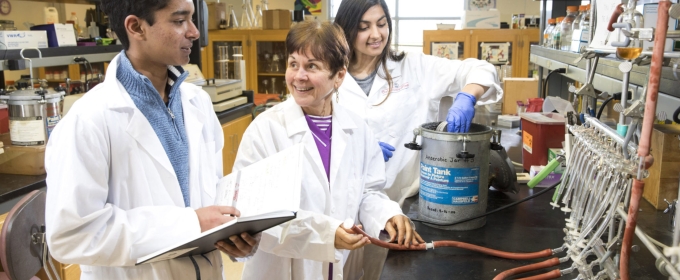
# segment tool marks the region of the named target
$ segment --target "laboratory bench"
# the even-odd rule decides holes
[[[555,249],[563,244],[565,219],[568,216],[558,209],[553,209],[549,203],[553,193],[552,190],[542,195],[500,212],[487,216],[486,224],[478,229],[466,231],[451,231],[432,228],[418,221],[414,222],[418,232],[426,242],[445,240],[461,241],[498,250],[513,252],[533,252],[545,249]],[[508,260],[458,248],[437,248],[427,251],[388,251],[380,279],[491,279],[505,270],[545,260],[550,258],[542,258],[531,260]],[[666,244],[670,244],[672,239],[670,228],[670,217],[654,209],[651,204],[643,200],[640,204],[641,211],[638,217],[638,226],[652,237]],[[655,269],[653,256],[636,237],[633,244],[639,247],[639,251],[632,254],[630,260],[630,278],[639,280],[654,279],[668,279]],[[526,185],[521,185],[519,194],[505,193],[493,190],[489,191],[487,211],[498,208],[543,190],[544,188],[529,189]],[[411,218],[418,218],[418,195],[405,200],[402,210]],[[552,267],[518,275],[525,277],[556,269]],[[578,273],[574,272],[559,279],[574,279]],[[559,269],[568,268],[571,262],[560,264]],[[565,252],[555,255],[561,257],[565,256]]]

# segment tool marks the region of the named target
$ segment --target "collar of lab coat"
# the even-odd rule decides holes
[[[286,125],[287,136],[291,137],[297,133],[308,132],[309,128],[304,116],[304,114],[301,107],[295,103],[294,98],[290,98],[282,104],[284,107],[284,117]],[[341,129],[346,132],[349,130],[357,128],[357,124],[347,115],[347,111],[339,105],[333,100],[332,125]],[[333,135],[334,139],[335,135]]]
[[[170,161],[157,135],[144,115],[135,105],[128,93],[123,86],[117,79],[116,74],[120,55],[117,55],[110,63],[106,73],[108,73],[102,86],[109,88],[117,88],[116,92],[119,98],[112,98],[109,105],[110,110],[132,111],[133,115],[127,119],[127,132],[157,161],[167,170],[173,174],[175,174]],[[204,112],[201,112],[195,104],[199,100],[194,100],[197,96],[197,91],[191,89],[192,85],[184,83],[180,85],[185,126],[189,142],[189,157],[191,171],[194,166],[198,166],[198,159],[200,146],[199,140],[202,134],[203,124],[202,120],[206,119]],[[176,186],[165,186],[168,188],[179,188],[179,183],[175,177]],[[182,200],[181,205],[185,204]]]
[[[383,87],[387,88],[388,82],[383,78],[386,77],[385,72],[381,64],[380,65],[376,76],[369,92],[369,97],[364,92],[359,86],[355,79],[350,75],[346,75],[343,85],[350,88],[349,92],[351,92],[362,96],[363,99],[374,98],[379,95],[379,96],[383,96],[379,92]],[[401,69],[398,67],[400,63],[389,59],[388,58],[386,63],[387,69],[393,78],[401,76]],[[382,99],[379,99],[376,104],[382,102]]]

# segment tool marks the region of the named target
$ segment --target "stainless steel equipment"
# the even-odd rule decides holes
[[[239,105],[247,103],[247,97],[239,97],[242,93],[242,85],[241,80],[217,79],[206,80],[206,84],[202,84],[202,88],[208,93],[213,103],[214,112],[221,112]]]
[[[424,124],[414,132],[420,135],[422,139],[421,147],[419,215],[419,219],[430,222],[439,223],[449,223],[483,214],[486,210],[489,178],[489,163],[491,143],[490,142],[493,132],[490,127],[476,124],[471,125],[468,133],[450,133],[437,130],[438,122]],[[485,217],[465,223],[451,226],[426,225],[449,230],[469,230],[481,227],[486,223]]]
[[[62,117],[62,102],[65,92],[62,91],[58,92],[53,90],[37,89],[23,89],[12,92],[8,95],[0,95],[0,102],[8,104],[10,127],[10,137],[13,145],[27,146],[40,145],[44,145],[52,131]]]

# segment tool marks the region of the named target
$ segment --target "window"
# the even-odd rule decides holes
[[[436,24],[441,23],[460,25],[464,7],[464,1],[440,0],[419,1],[417,0],[385,0],[391,15],[393,22],[393,38],[392,47],[399,51],[418,52],[422,52],[423,30],[436,30]],[[338,9],[342,0],[330,0],[331,9],[329,19],[334,21]]]

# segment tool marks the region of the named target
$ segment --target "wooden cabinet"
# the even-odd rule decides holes
[[[280,93],[286,90],[284,81],[287,52],[285,48],[285,39],[289,30],[214,30],[209,32],[209,43],[204,53],[207,60],[203,69],[203,73],[206,79],[215,78],[234,78],[234,47],[241,47],[246,66],[246,75],[247,89],[253,90],[257,93]]]
[[[491,63],[497,65],[512,65],[512,77],[528,77],[531,68],[529,64],[530,46],[539,42],[539,29],[497,29],[489,30],[478,29],[474,30],[427,30],[423,31],[423,53],[432,55],[437,51],[432,49],[447,43],[458,43],[458,59],[472,58],[485,59],[490,49],[499,46],[507,47],[508,53],[501,52],[501,59],[487,59]]]
[[[224,137],[223,158],[223,174],[226,175],[231,173],[240,142],[245,131],[248,126],[252,121],[252,116],[249,114],[236,119],[228,123],[222,124],[222,128]]]

